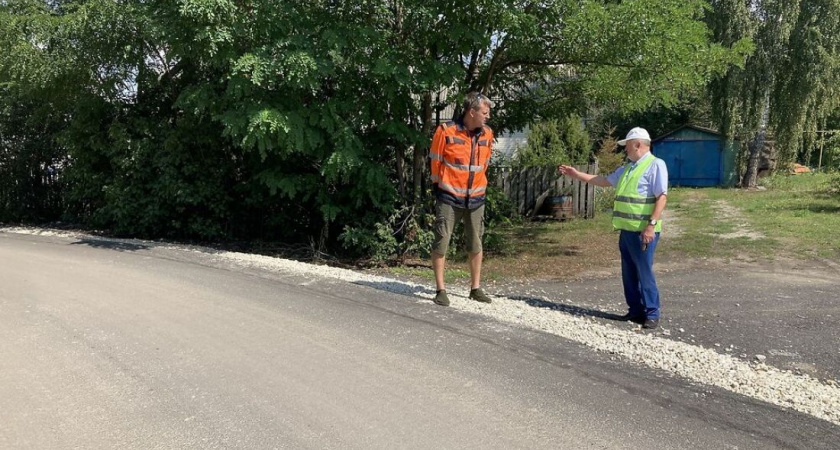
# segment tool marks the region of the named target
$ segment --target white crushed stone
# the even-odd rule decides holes
[[[717,387],[742,395],[801,412],[840,425],[840,385],[834,382],[823,383],[805,374],[796,374],[766,365],[760,355],[756,355],[755,362],[749,363],[713,350],[648,334],[620,329],[584,316],[578,316],[556,309],[531,306],[521,301],[493,296],[494,302],[489,305],[467,300],[467,291],[448,291],[452,303],[450,308],[481,315],[497,320],[538,330],[580,343],[599,351],[618,356],[703,384]],[[376,283],[391,292],[429,299],[433,298],[432,291],[428,286],[342,269],[253,254],[217,251],[205,248],[152,243],[146,241],[106,239],[110,241],[138,243],[154,247],[195,251],[246,267],[253,267],[308,277],[336,279],[358,284]],[[18,227],[0,228],[0,232],[92,239],[103,239],[78,233]]]

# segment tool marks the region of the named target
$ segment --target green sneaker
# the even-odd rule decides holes
[[[488,303],[488,304],[492,302],[491,298],[486,295],[479,287],[475,289],[471,289],[469,294],[469,298],[483,303]]]
[[[449,306],[450,302],[447,295],[445,290],[438,290],[434,299],[434,303],[443,306]]]

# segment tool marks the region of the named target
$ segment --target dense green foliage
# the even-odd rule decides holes
[[[812,156],[812,161],[816,161],[816,165],[825,171],[836,172],[840,172],[840,131],[823,140],[823,141],[815,144],[821,148]]]
[[[755,50],[743,67],[733,67],[722,77],[715,79],[709,86],[715,117],[720,129],[727,137],[739,139],[748,158],[743,185],[755,187],[759,151],[766,136],[774,136],[780,160],[785,163],[798,158],[806,163],[814,146],[815,131],[840,104],[838,88],[840,73],[840,0],[713,0],[707,18],[716,40],[727,46],[735,46],[746,37],[755,42]]]
[[[523,148],[519,149],[513,162],[517,166],[522,167],[545,166],[555,166],[561,164],[583,164],[587,163],[592,152],[592,144],[579,116],[571,115],[561,119],[550,119],[535,123],[529,130],[526,144]]]
[[[741,47],[731,50],[710,42],[709,31],[702,19],[705,3],[699,0],[560,0],[547,2],[487,0],[458,2],[394,0],[285,0],[119,0],[7,0],[0,3],[0,196],[0,221],[64,220],[125,235],[196,239],[258,239],[310,243],[316,250],[346,250],[368,256],[417,250],[428,244],[423,231],[424,202],[428,200],[425,156],[438,112],[470,90],[479,90],[497,100],[492,126],[499,132],[526,125],[535,117],[561,117],[595,104],[628,111],[675,102],[682,91],[700,86],[744,56]]]
[[[625,133],[634,127],[641,127],[647,129],[653,139],[687,124],[715,127],[711,114],[711,107],[707,94],[701,90],[692,90],[683,93],[675,104],[667,105],[658,105],[643,110],[627,112],[616,110],[600,111],[587,126],[596,133],[604,129],[614,128],[617,134]],[[624,138],[623,134],[619,138]]]

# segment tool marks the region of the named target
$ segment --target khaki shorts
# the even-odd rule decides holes
[[[482,238],[484,231],[484,205],[474,209],[456,208],[437,199],[435,207],[434,242],[432,246],[432,251],[440,255],[446,255],[448,250],[450,241],[456,224],[463,221],[465,230],[465,238],[467,251],[474,254],[482,252]]]

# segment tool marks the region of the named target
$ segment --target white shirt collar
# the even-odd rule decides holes
[[[631,168],[633,168],[635,167],[641,162],[650,156],[652,156],[652,153],[648,152],[648,153],[641,157],[641,158],[634,162],[631,161]]]

